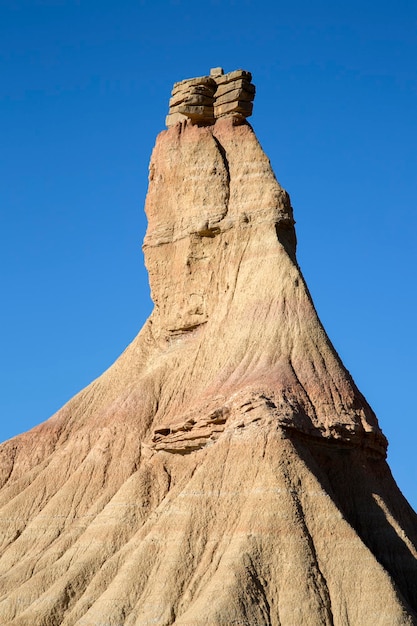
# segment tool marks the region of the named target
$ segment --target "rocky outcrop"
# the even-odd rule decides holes
[[[169,113],[166,119],[166,123],[168,127],[186,119],[199,125],[209,125],[214,123],[214,96],[217,86],[215,81],[210,76],[204,76],[199,78],[187,79],[175,84],[172,91],[172,96],[169,103]]]
[[[200,126],[212,125],[219,117],[232,116],[240,122],[252,114],[253,102],[255,95],[255,87],[251,82],[252,78],[251,73],[244,70],[238,70],[225,74],[221,67],[211,69],[210,76],[188,79],[174,84],[170,101],[169,113],[166,119],[166,125],[170,127],[186,120],[193,124]]]
[[[371,409],[337,355],[318,318],[296,260],[296,242],[292,208],[250,126],[240,116],[227,115],[206,126],[184,119],[159,135],[152,155],[146,209],[149,224],[143,247],[155,309],[135,340],[108,370],[44,424],[0,446],[0,623],[16,626],[171,625],[268,625],[399,626],[417,624],[417,518],[399,491],[386,464],[386,440]]]
[[[214,107],[214,115],[216,119],[231,114],[238,114],[245,118],[252,114],[255,91],[255,86],[251,83],[252,77],[249,71],[238,70],[225,74],[221,73],[217,74],[215,69],[214,74],[217,86]]]

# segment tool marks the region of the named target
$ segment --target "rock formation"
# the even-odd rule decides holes
[[[225,74],[221,67],[211,69],[210,76],[188,79],[174,84],[170,101],[169,113],[166,119],[166,125],[170,127],[187,120],[191,123],[200,126],[214,124],[216,119],[227,116],[232,116],[237,120],[241,121],[252,114],[255,87],[251,82],[252,78],[251,73],[244,70],[238,70]]]
[[[217,103],[213,83],[233,86],[219,73],[208,80],[188,83],[174,92],[172,108],[188,93],[193,94],[189,107],[214,107],[214,123],[207,124],[209,114],[196,124],[191,110],[174,125],[159,135],[152,155],[146,209],[149,224],[143,248],[155,307],[138,336],[113,365],[44,424],[0,446],[0,624],[19,626],[271,625],[398,626],[417,624],[417,518],[397,488],[385,460],[387,443],[373,412],[338,357],[317,316],[297,262],[293,214],[288,194],[280,187],[251,127],[227,100]],[[244,80],[229,91],[238,103],[249,90]]]

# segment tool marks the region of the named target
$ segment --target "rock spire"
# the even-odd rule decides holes
[[[192,97],[190,106],[213,110],[213,123],[207,110],[200,121],[195,110],[169,113],[183,116],[158,136],[151,160],[146,209],[148,227],[143,246],[155,308],[138,335],[113,365],[46,422],[0,446],[0,624],[15,626],[146,626],[261,625],[270,626],[411,626],[417,624],[417,517],[398,489],[386,463],[386,441],[374,413],[339,358],[319,320],[297,262],[293,212],[288,194],[278,183],[269,162],[238,103],[245,102],[240,89],[250,94],[248,73],[230,79],[219,71],[175,91],[174,107]],[[218,98],[232,96],[216,105],[219,85],[228,85]]]

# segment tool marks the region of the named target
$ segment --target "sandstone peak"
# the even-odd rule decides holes
[[[296,242],[292,207],[254,133],[240,113],[216,113],[215,97],[222,85],[233,93],[239,80],[250,86],[251,74],[242,70],[223,75],[219,68],[209,76],[175,83],[172,99],[204,97],[214,102],[183,105],[213,110],[203,118],[184,108],[186,113],[158,136],[151,160],[146,208],[148,227],[143,247],[155,308],[141,331],[113,366],[42,425],[0,446],[0,577],[0,623],[16,626],[170,625],[229,624],[363,626],[417,624],[417,519],[395,484],[385,460],[386,441],[373,412],[336,353],[319,320],[296,259]]]

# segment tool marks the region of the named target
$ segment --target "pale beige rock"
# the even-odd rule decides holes
[[[231,113],[239,113],[247,117],[252,114],[253,107],[253,103],[251,102],[240,100],[242,101],[228,101],[224,103],[217,104],[217,101],[214,106],[214,117],[218,118]]]
[[[181,93],[183,94],[178,94],[172,97],[169,102],[169,106],[172,107],[178,106],[179,104],[202,105],[213,105],[214,101],[214,97],[212,95],[211,97],[196,93]]]
[[[247,79],[237,79],[222,85],[218,85],[216,92],[216,98],[217,98],[226,94],[234,91],[238,89],[243,91],[249,92],[254,98],[255,90],[255,84],[249,83]]]
[[[198,87],[202,85],[210,87],[215,90],[217,82],[210,76],[202,76],[200,77],[185,79],[181,81],[174,83],[173,92],[181,89],[193,87],[195,86]]]
[[[210,71],[210,76],[214,78],[215,78],[224,74],[224,71],[222,67],[217,67],[215,68],[211,68]]]
[[[208,76],[192,79],[188,79],[175,84],[172,92],[172,96],[169,103],[169,114],[166,120],[167,127],[174,125],[177,114],[181,114],[192,123],[203,126],[213,124],[214,122],[214,113],[213,108],[214,98],[214,94],[216,87],[216,83],[212,77]],[[182,118],[178,121],[182,122]]]
[[[188,117],[185,115],[181,113],[174,113],[172,114],[168,114],[165,119],[166,126],[169,128],[172,126],[183,123],[188,121]]]
[[[243,70],[236,70],[220,76],[216,76],[216,82],[218,86],[235,80],[243,78],[249,82],[251,82],[252,78],[252,74],[250,72]]]
[[[225,118],[206,128],[184,123],[159,134],[152,157],[146,208],[148,224],[144,250],[155,308],[136,339],[107,371],[45,423],[0,446],[0,623],[12,626],[143,626],[147,625],[400,626],[417,624],[417,519],[396,486],[385,460],[386,442],[374,414],[340,360],[319,321],[295,257],[294,221],[289,197],[279,184],[250,126]]]
[[[169,102],[169,113],[166,119],[167,127],[183,122],[183,118],[174,117],[178,114],[185,116],[191,124],[201,126],[213,125],[217,117],[231,116],[237,121],[242,121],[252,114],[253,107],[252,103],[255,93],[255,86],[251,84],[251,74],[243,70],[236,70],[225,75],[221,67],[210,69],[210,76],[188,79],[174,84],[171,98]]]
[[[172,107],[170,107],[170,112],[174,113],[177,112],[184,112],[191,117],[194,115],[198,116],[202,116],[206,114],[213,118],[213,107],[196,104],[195,105],[184,102],[180,104]]]
[[[255,86],[250,82],[252,77],[250,73],[243,70],[238,70],[225,75],[216,77],[217,89],[215,94],[214,109],[214,118],[220,118],[226,116],[232,116],[243,119],[250,116],[253,110],[253,100],[255,96]]]
[[[177,96],[193,94],[199,95],[203,95],[212,97],[216,89],[216,84],[206,85],[202,85],[198,84],[190,87],[185,84],[177,88],[173,87],[172,94],[173,97]]]
[[[220,95],[216,94],[215,106],[219,107],[218,106],[226,103],[243,101],[247,101],[252,102],[254,98],[254,93],[250,92],[243,88],[237,88],[225,93],[224,95]]]

